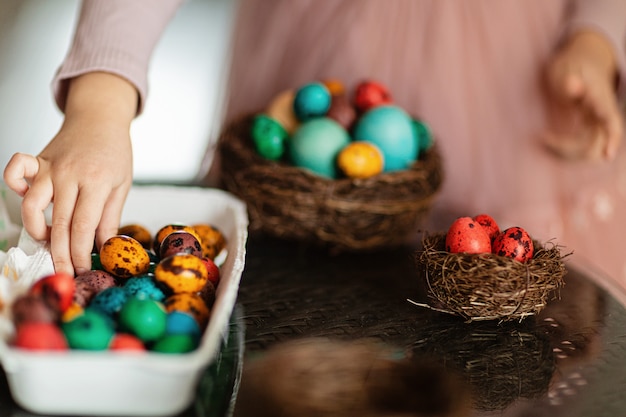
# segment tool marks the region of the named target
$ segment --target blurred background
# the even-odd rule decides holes
[[[224,80],[232,22],[236,0],[186,0],[168,27],[154,53],[149,76],[149,96],[144,113],[135,120],[131,131],[134,147],[135,180],[139,182],[186,183],[195,178],[210,137],[215,138],[221,116]],[[52,78],[69,48],[80,4],[79,0],[0,0],[0,165],[3,170],[10,157],[17,151],[36,155],[57,132],[62,122],[62,115],[54,103],[51,90]]]

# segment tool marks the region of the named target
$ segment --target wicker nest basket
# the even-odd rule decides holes
[[[544,246],[539,242],[533,241],[535,249],[533,258],[524,263],[506,257],[493,254],[474,254],[450,253],[445,251],[445,233],[425,234],[422,240],[423,247],[416,254],[416,264],[425,281],[430,308],[463,317],[469,321],[492,320],[519,320],[536,314],[545,308],[548,302],[560,296],[559,290],[563,286],[566,270],[563,259],[570,254],[562,255],[559,245],[549,242]]]
[[[444,365],[446,369],[456,372],[463,377],[472,391],[472,400],[475,407],[480,410],[503,410],[520,397],[529,399],[541,397],[547,392],[556,369],[556,360],[547,332],[533,321],[529,320],[522,322],[502,322],[486,321],[467,323],[458,321],[443,328],[441,322],[431,328],[424,329],[427,336],[416,341],[412,347],[413,354],[419,356],[425,355]]]
[[[272,161],[262,157],[256,152],[251,136],[251,127],[255,115],[251,113],[232,123],[221,133],[218,146],[222,167],[222,181],[225,188],[247,203],[250,223],[249,232],[263,232],[276,237],[317,244],[335,251],[361,251],[404,244],[425,218],[443,180],[441,160],[436,145],[423,153],[410,169],[381,174],[365,179],[328,179],[291,165],[287,162]]]

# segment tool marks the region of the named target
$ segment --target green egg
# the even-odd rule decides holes
[[[101,270],[103,269],[102,266],[99,253],[92,253],[91,256],[91,269],[94,270]]]
[[[71,349],[94,350],[106,350],[115,333],[114,325],[112,321],[103,314],[93,310],[87,309],[73,320],[61,323],[61,327]]]
[[[429,149],[434,143],[434,138],[431,130],[429,126],[423,121],[417,119],[413,119],[412,124],[418,144],[419,152],[425,151]]]
[[[167,313],[163,306],[160,302],[147,298],[130,297],[122,307],[119,313],[118,319],[120,327],[124,330],[133,334],[143,341],[148,342],[154,341],[160,339],[166,332]]]
[[[160,339],[152,346],[151,350],[155,352],[164,353],[185,353],[194,350],[198,345],[198,338],[190,334],[168,334]]]
[[[253,122],[251,134],[257,151],[262,157],[272,160],[277,160],[281,158],[285,151],[285,142],[288,136],[287,132],[278,121],[264,114],[261,114],[256,116]]]

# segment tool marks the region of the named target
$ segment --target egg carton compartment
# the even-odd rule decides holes
[[[248,232],[248,220],[245,203],[227,192],[206,187],[152,186],[134,186],[129,193],[120,224],[140,223],[154,233],[163,225],[173,223],[209,223],[218,227],[228,242],[220,267],[220,280],[210,318],[197,350],[181,354],[166,354],[151,352],[70,350],[66,351],[31,351],[12,347],[8,341],[11,333],[7,318],[8,302],[4,305],[0,346],[0,360],[5,371],[12,397],[21,407],[36,413],[54,415],[162,416],[180,413],[190,406],[194,399],[197,385],[206,367],[215,361],[228,336],[229,322],[234,307],[245,262],[245,251]],[[37,258],[37,265],[21,270],[26,281],[46,275],[52,270],[51,259],[46,247],[34,245],[26,250]],[[23,290],[28,284],[19,285],[22,276],[17,276],[6,263],[7,255],[13,248],[9,249],[0,260],[3,265],[2,273],[12,275],[2,280],[14,285],[1,285],[0,297],[4,301],[9,300],[7,289]],[[12,221],[19,222],[19,199],[5,198],[6,212],[13,215]]]

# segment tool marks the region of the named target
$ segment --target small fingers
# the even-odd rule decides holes
[[[103,211],[101,220],[96,233],[96,242],[99,247],[109,238],[117,234],[119,228],[124,204],[129,191],[129,186],[116,188],[110,196]]]
[[[65,187],[61,188],[57,187],[55,191],[54,201],[52,213],[52,226],[50,234],[50,249],[56,273],[57,272],[62,272],[74,275],[74,267],[72,261],[70,250],[72,219],[78,195],[78,189],[74,187]]]
[[[46,219],[45,211],[50,204],[53,198],[53,184],[48,180],[34,182],[28,189],[23,198],[21,205],[21,215],[24,228],[33,239],[41,241],[47,240],[49,236],[49,228]]]
[[[36,157],[27,154],[19,153],[15,153],[11,158],[6,166],[3,174],[4,182],[16,193],[21,196],[25,195],[29,188],[29,182],[39,173],[39,163]]]

